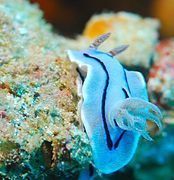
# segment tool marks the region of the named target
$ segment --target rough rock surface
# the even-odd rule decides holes
[[[63,174],[67,176],[78,171],[78,169],[88,165],[91,160],[91,151],[88,140],[85,133],[79,128],[80,120],[77,114],[77,105],[79,98],[76,92],[76,80],[77,76],[75,66],[68,61],[65,55],[64,50],[72,45],[72,41],[51,33],[51,26],[42,19],[42,13],[36,5],[30,5],[28,1],[20,0],[0,0],[0,172],[1,176],[11,178],[19,177],[24,178],[38,178],[54,171],[54,174]]]

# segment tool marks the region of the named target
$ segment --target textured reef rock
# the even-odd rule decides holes
[[[80,38],[83,44],[84,40],[88,41],[97,37],[98,35],[103,34],[108,32],[112,32],[111,38],[107,41],[106,45],[103,45],[103,49],[100,49],[106,51],[123,44],[127,44],[130,46],[126,52],[122,54],[117,57],[120,62],[127,66],[140,66],[145,68],[149,68],[151,64],[151,60],[153,57],[156,44],[158,41],[158,31],[160,24],[157,19],[147,18],[143,18],[136,14],[123,12],[117,13],[106,13],[98,15],[94,15],[88,22],[85,28],[84,32],[84,36]]]
[[[31,6],[27,1],[19,0],[15,1],[11,0],[0,0],[0,172],[1,176],[11,178],[19,177],[24,178],[39,178],[52,171],[56,172],[53,174],[71,174],[81,168],[87,166],[91,159],[91,151],[88,140],[85,133],[79,127],[79,118],[77,114],[77,103],[79,99],[76,92],[76,78],[77,76],[75,68],[64,56],[65,44],[66,48],[71,47],[71,41],[64,38],[58,35],[51,34],[51,28],[42,18],[42,12],[35,6]]]
[[[169,123],[174,123],[173,116],[174,118],[174,112],[173,114],[174,106],[174,51],[173,53],[174,45],[174,39],[168,39],[160,42],[156,48],[156,52],[155,63],[152,68],[150,72],[148,83],[148,87],[150,96],[153,102],[157,104],[166,111],[165,114],[165,118],[164,120]]]

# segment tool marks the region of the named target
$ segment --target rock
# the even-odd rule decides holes
[[[0,130],[0,173],[3,178],[32,178],[36,179],[45,176],[54,172],[54,176],[59,175],[69,176],[76,173],[82,168],[86,167],[91,161],[91,151],[88,139],[80,126],[80,118],[77,114],[77,104],[79,100],[76,90],[76,82],[77,74],[74,65],[69,62],[65,55],[65,48],[71,48],[73,41],[51,32],[51,26],[42,19],[42,13],[36,5],[31,5],[26,1],[19,0],[15,1],[11,0],[0,0]]]

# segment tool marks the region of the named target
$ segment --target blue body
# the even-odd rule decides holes
[[[81,70],[86,69],[86,73],[82,87],[82,97],[83,101],[81,109],[81,118],[85,128],[91,144],[93,155],[94,164],[97,169],[103,173],[108,174],[118,170],[124,166],[130,161],[134,154],[139,140],[140,134],[135,131],[129,131],[121,129],[116,123],[114,129],[111,125],[108,120],[110,111],[112,106],[118,104],[116,103],[127,98],[136,97],[148,101],[145,81],[140,73],[131,71],[127,71],[116,59],[106,53],[98,51],[95,49],[89,49],[85,51],[68,51],[68,54],[71,61],[76,63]]]

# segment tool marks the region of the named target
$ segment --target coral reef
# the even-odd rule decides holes
[[[96,15],[88,22],[83,34],[74,40],[66,38],[52,32],[52,27],[43,20],[43,14],[36,5],[32,5],[26,0],[0,0],[0,177],[5,179],[34,179],[55,178],[59,179],[67,177],[73,177],[77,179],[80,170],[87,169],[92,160],[91,145],[84,130],[77,109],[80,98],[77,93],[76,79],[77,77],[76,66],[70,62],[66,56],[65,50],[70,49],[82,49],[98,35],[109,31],[114,32],[107,44],[100,49],[106,51],[118,45],[129,44],[131,48],[125,54],[118,56],[118,59],[127,66],[139,66],[142,68],[149,68],[151,64],[151,58],[155,53],[155,47],[158,35],[157,30],[159,26],[159,22],[154,19],[140,17],[134,14],[121,12],[116,14],[112,13]],[[173,155],[173,126],[165,124],[166,128],[158,137],[153,136],[157,141],[156,145],[142,140],[135,157],[134,161],[127,167],[115,174],[101,177],[103,179],[118,178],[122,178],[126,175],[133,179],[138,179],[153,175],[159,179],[164,177],[164,171],[168,172],[166,178],[170,179],[174,176],[172,171],[173,167],[172,161]],[[164,95],[160,96],[160,104],[166,114],[169,114],[168,108],[173,110],[172,83],[171,74],[167,74],[166,70],[158,71],[158,76],[165,71],[166,79],[162,80],[153,75],[152,69],[148,86],[153,102],[159,104],[157,96],[152,94],[158,91],[159,86],[165,89]],[[174,55],[170,54],[167,61],[163,61],[165,55],[160,54],[161,50],[157,49],[157,55],[155,59],[162,67],[166,68],[168,63]],[[165,43],[167,48],[172,47],[171,43]],[[161,170],[159,175],[156,170]],[[151,166],[151,160],[155,163]],[[154,153],[160,151],[159,155]],[[150,172],[147,166],[152,169]],[[163,62],[167,62],[163,67]]]
[[[74,173],[80,168],[87,166],[91,159],[91,150],[86,135],[79,126],[80,122],[77,113],[77,103],[79,99],[76,90],[76,79],[77,75],[74,64],[73,66],[64,55],[65,45],[71,47],[71,41],[64,38],[51,32],[51,26],[42,19],[42,12],[38,9],[36,5],[32,6],[26,1],[20,0],[15,1],[11,0],[1,0],[0,3],[0,86],[0,174],[6,176],[13,178],[18,177],[31,177],[36,178],[45,171],[53,171],[67,175]]]
[[[148,87],[151,100],[155,103],[159,105],[163,109],[165,117],[164,121],[168,123],[174,123],[173,119],[174,113],[173,115],[174,105],[174,73],[173,68],[174,70],[174,64],[173,59],[174,61],[174,55],[173,51],[174,47],[174,39],[168,39],[160,42],[156,48],[155,64],[153,66],[150,72],[148,83]]]

